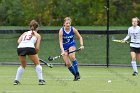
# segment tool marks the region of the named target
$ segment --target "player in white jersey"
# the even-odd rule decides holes
[[[14,83],[14,85],[17,85],[21,83],[19,82],[24,71],[26,67],[26,55],[28,55],[31,60],[35,65],[35,69],[39,80],[39,85],[44,85],[45,83],[44,79],[43,81],[42,70],[42,66],[40,64],[38,54],[40,47],[41,36],[37,33],[38,23],[34,20],[33,19],[30,23],[30,31],[25,32],[20,36],[18,40],[18,44],[19,44],[17,48],[17,52],[19,57],[20,63],[21,61],[21,65],[17,70],[16,77]],[[36,43],[36,47],[35,45]]]
[[[130,50],[131,58],[131,62],[134,72],[132,75],[135,76],[139,75],[138,74],[137,66],[136,61],[137,59],[140,63],[140,27],[138,26],[139,20],[136,16],[135,18],[132,18],[132,25],[133,26],[129,27],[128,31],[128,35],[123,39],[124,42],[130,38],[131,38],[130,48],[131,52]]]

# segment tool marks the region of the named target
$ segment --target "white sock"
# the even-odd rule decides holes
[[[42,66],[38,65],[35,67],[35,69],[39,80],[43,80],[42,70]]]
[[[24,68],[20,66],[17,70],[16,76],[15,80],[19,80],[18,81],[22,78],[21,77],[25,70]]]
[[[138,72],[137,67],[136,61],[132,61],[131,63],[132,65],[132,69],[133,67],[134,72]]]

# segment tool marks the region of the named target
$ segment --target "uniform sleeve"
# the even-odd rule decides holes
[[[127,41],[130,37],[130,27],[128,30],[128,33],[127,36],[122,40]]]

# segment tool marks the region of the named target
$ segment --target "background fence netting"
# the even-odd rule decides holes
[[[106,32],[104,31],[80,31],[81,34],[84,40],[84,43],[85,49],[82,51],[77,52],[76,56],[78,61],[79,61],[79,64],[92,66],[93,65],[97,66],[100,65],[106,66],[106,44]],[[127,31],[119,31],[121,32],[115,31],[110,31],[109,40],[110,38],[109,47],[109,65],[129,65],[130,61],[129,44],[124,44],[118,43],[111,41],[114,39],[122,39],[127,35]],[[6,63],[7,62],[11,63],[16,62],[18,62],[18,57],[16,52],[17,46],[17,40],[23,31],[20,33],[14,32],[11,33],[7,32],[9,33],[0,34],[0,43],[1,41],[0,47],[0,51],[1,55],[0,58],[0,62]],[[58,31],[51,33],[47,33],[47,31],[45,32],[40,33],[42,37],[41,46],[39,54],[39,57],[47,61],[49,56],[56,56],[60,54],[60,51],[58,37]],[[62,64],[64,63],[62,59],[61,58],[53,61],[51,61],[51,63],[58,64]],[[75,39],[77,43],[77,49],[79,46],[79,41],[75,36]],[[30,64],[30,61],[27,56],[27,58]]]

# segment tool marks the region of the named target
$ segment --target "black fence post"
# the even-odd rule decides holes
[[[106,12],[107,16],[107,22],[106,29],[107,27],[106,32],[107,35],[106,40],[107,38],[106,42],[107,40],[106,45],[106,63],[108,68],[109,66],[109,0],[106,0],[107,6],[105,7],[106,9],[107,14]]]

